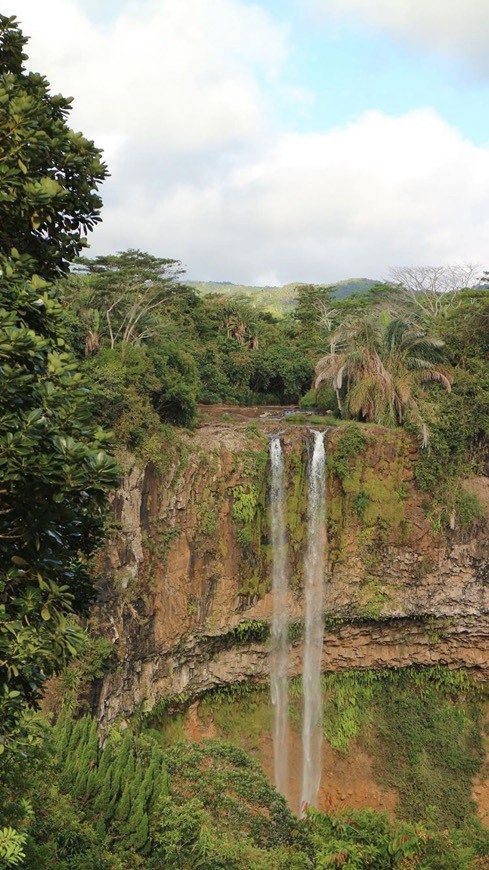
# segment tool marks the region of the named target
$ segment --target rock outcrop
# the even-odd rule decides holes
[[[175,695],[190,700],[217,686],[246,679],[266,680],[268,672],[267,633],[271,614],[270,565],[267,507],[268,435],[280,428],[276,422],[205,425],[192,436],[184,436],[180,449],[161,457],[164,470],[131,462],[113,505],[117,529],[99,564],[99,597],[95,618],[117,646],[119,663],[103,680],[95,703],[102,728],[138,709],[147,711],[164,698]],[[406,433],[375,427],[338,427],[327,431],[328,475],[328,542],[325,587],[326,629],[323,656],[324,669],[399,667],[410,664],[466,667],[485,680],[489,677],[489,556],[484,522],[464,528],[455,514],[451,519],[452,528],[436,530],[427,495],[417,490],[415,482],[416,445]],[[288,482],[287,515],[291,577],[290,610],[292,625],[291,675],[301,673],[302,568],[305,538],[307,457],[311,439],[307,428],[288,426],[283,436]],[[467,483],[484,503],[489,504],[489,479],[479,478]]]

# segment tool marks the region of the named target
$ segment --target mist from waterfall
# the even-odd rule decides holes
[[[283,451],[279,437],[274,437],[270,443],[271,475],[270,514],[272,553],[272,577],[273,605],[270,674],[272,703],[274,708],[274,724],[273,735],[275,784],[278,791],[287,797],[288,783],[288,680],[287,676],[288,656],[288,606],[287,602],[289,581],[288,573],[285,510],[285,479]]]
[[[303,673],[303,694],[304,698],[302,739],[303,747],[303,767],[301,801],[301,807],[316,806],[321,774],[322,722],[323,706],[321,684],[321,663],[324,627],[323,612],[323,584],[326,532],[325,528],[326,514],[325,461],[324,433],[314,431],[314,449],[309,471],[307,548],[305,563],[305,627]]]

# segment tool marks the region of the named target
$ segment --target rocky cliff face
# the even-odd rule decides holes
[[[160,459],[166,470],[130,464],[113,507],[118,528],[99,565],[99,601],[95,617],[117,645],[119,664],[103,681],[97,703],[101,727],[136,710],[148,710],[170,695],[192,700],[215,686],[248,679],[265,680],[268,673],[267,635],[271,613],[269,524],[267,512],[268,462],[268,435],[278,431],[279,423],[209,424],[185,439],[181,450]],[[444,663],[451,667],[467,667],[480,677],[489,678],[489,560],[484,523],[467,530],[455,514],[450,518],[452,529],[435,532],[428,499],[415,488],[414,476],[417,449],[408,435],[379,427],[331,427],[326,436],[328,460],[328,542],[325,587],[326,630],[323,657],[324,670]],[[283,436],[288,481],[287,516],[291,581],[290,603],[292,647],[290,674],[301,671],[302,569],[305,539],[307,466],[311,437],[307,429],[288,426]],[[489,480],[478,478],[465,484],[489,505]]]

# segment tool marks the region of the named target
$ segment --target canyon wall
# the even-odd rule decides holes
[[[111,542],[97,564],[99,598],[94,618],[117,647],[117,664],[99,685],[95,704],[102,729],[136,711],[146,712],[176,696],[185,701],[197,698],[209,689],[243,680],[266,680],[268,675],[268,636],[272,610],[270,588],[271,553],[267,499],[269,479],[268,436],[282,429],[287,479],[287,521],[291,575],[290,601],[291,637],[290,675],[300,673],[302,655],[303,561],[306,532],[306,473],[312,434],[305,428],[270,421],[207,424],[143,466],[127,456],[123,484],[114,501],[115,527]],[[328,460],[327,554],[325,580],[325,612],[324,669],[401,667],[410,664],[466,667],[483,679],[489,678],[489,560],[486,523],[481,520],[468,526],[454,511],[447,528],[439,526],[430,509],[430,497],[419,491],[414,480],[418,446],[406,432],[343,424],[329,429],[325,438]],[[486,507],[489,503],[489,479],[481,477],[463,483]]]

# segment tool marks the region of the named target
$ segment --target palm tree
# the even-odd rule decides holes
[[[223,297],[221,301],[222,307],[220,329],[225,330],[227,337],[233,339],[240,345],[255,350],[259,348],[259,341],[257,333],[257,329],[256,314],[245,299],[238,297],[231,299]]]
[[[335,390],[339,409],[343,415],[386,425],[400,425],[410,421],[422,426],[425,441],[426,428],[419,409],[418,400],[421,385],[428,382],[438,382],[449,391],[453,380],[450,370],[439,362],[439,351],[443,344],[442,340],[430,335],[419,326],[398,316],[392,316],[387,309],[378,314],[370,314],[347,321],[334,332],[331,338],[330,352],[320,359],[316,367],[315,388],[326,382]]]

